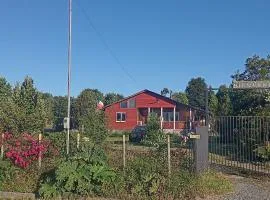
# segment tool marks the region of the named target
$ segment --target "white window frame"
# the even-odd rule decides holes
[[[127,118],[126,112],[116,112],[116,122],[122,122],[126,122],[126,116]],[[121,121],[118,121],[117,116],[119,114],[121,114]],[[125,120],[123,121],[122,118],[124,117],[122,117],[124,113],[125,117]]]
[[[166,122],[174,122],[174,120],[170,120],[170,117],[174,118],[173,117],[173,111],[163,111],[163,121]],[[179,121],[180,121],[180,112],[175,112],[175,121]],[[170,113],[169,116],[169,121],[165,120],[164,117],[166,114],[166,113]],[[178,120],[177,119],[177,114],[178,116]]]

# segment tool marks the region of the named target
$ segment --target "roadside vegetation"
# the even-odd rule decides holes
[[[70,154],[66,156],[66,135],[63,129],[63,119],[66,115],[67,100],[62,96],[56,96],[38,91],[34,86],[34,82],[30,77],[26,77],[24,81],[12,87],[4,78],[0,78],[0,130],[2,134],[0,144],[3,144],[3,157],[0,163],[0,190],[14,192],[31,192],[44,199],[51,199],[59,197],[73,199],[81,197],[100,197],[120,199],[193,199],[197,196],[226,193],[232,190],[232,184],[221,174],[212,171],[208,171],[199,175],[194,173],[192,169],[192,162],[185,152],[180,147],[183,141],[177,136],[172,136],[172,141],[176,144],[172,150],[172,167],[171,174],[168,174],[166,136],[160,129],[157,116],[151,115],[146,130],[146,134],[139,144],[130,144],[129,139],[129,133],[125,133],[126,141],[129,145],[127,149],[127,166],[123,168],[122,155],[122,133],[109,133],[106,128],[106,119],[103,111],[95,109],[99,100],[109,104],[123,98],[120,94],[111,93],[104,95],[96,89],[84,89],[77,98],[72,98],[71,113],[72,118],[71,125],[75,132],[71,132],[70,145]],[[216,115],[236,115],[240,113],[247,115],[269,115],[269,91],[256,93],[244,92],[232,92],[227,86],[220,86],[218,93],[209,93],[209,104],[211,112]],[[189,83],[185,93],[173,93],[168,90],[163,90],[163,95],[171,94],[172,98],[177,99],[183,103],[188,103],[194,106],[204,109],[203,98],[206,85],[203,78],[194,78]],[[256,56],[247,59],[245,72],[232,75],[235,80],[269,80],[269,74],[265,72],[270,62],[269,56],[265,59]],[[269,161],[269,144],[258,143],[251,151],[257,151],[263,160]],[[77,132],[81,134],[80,147],[77,147]],[[43,136],[41,140],[37,137],[41,132]],[[39,168],[39,159],[43,161]],[[251,109],[246,107],[246,105],[252,105]],[[258,137],[254,134],[254,141]],[[82,140],[85,136],[89,140]]]

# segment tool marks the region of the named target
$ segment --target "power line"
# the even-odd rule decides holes
[[[121,69],[130,79],[136,83],[137,83],[133,76],[129,73],[125,67],[120,61],[119,59],[110,47],[104,38],[102,34],[101,34],[93,23],[91,19],[83,7],[75,0],[76,5],[80,8],[85,17],[91,27],[95,32],[109,53],[114,59],[118,65],[119,65]]]

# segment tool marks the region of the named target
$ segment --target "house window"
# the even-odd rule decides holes
[[[126,113],[121,112],[117,112],[116,115],[116,122],[125,122],[126,120]]]
[[[174,121],[174,113],[171,111],[167,112],[163,112],[163,121],[171,122]],[[179,121],[179,112],[175,112],[175,121]]]
[[[120,108],[127,108],[128,106],[128,105],[127,101],[123,101],[121,102],[120,103]]]
[[[128,102],[128,107],[131,108],[136,108],[136,104],[135,99],[130,99]]]
[[[136,108],[136,103],[135,99],[129,99],[128,101],[124,101],[120,102],[120,108]]]

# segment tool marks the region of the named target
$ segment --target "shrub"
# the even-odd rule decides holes
[[[146,126],[146,130],[147,132],[158,131],[160,130],[160,124],[159,119],[157,115],[158,114],[152,113],[151,113],[148,118],[148,121]]]
[[[160,145],[164,145],[166,142],[166,136],[164,132],[160,130],[160,124],[158,118],[156,114],[153,113],[149,116],[148,121],[148,122],[146,126],[146,134],[142,141],[141,142],[143,145],[150,146],[158,148]]]
[[[6,160],[1,160],[0,165],[0,190],[2,190],[3,182],[11,180],[13,177],[13,175],[16,169],[12,164],[10,161]]]
[[[165,196],[170,197],[173,199],[192,199],[196,197],[197,178],[194,174],[187,171],[181,170],[180,171],[174,172],[167,181],[166,184],[166,189]]]
[[[16,137],[15,137],[10,133],[6,132],[4,138],[5,138],[4,143],[5,141],[6,154],[5,152],[6,157],[12,161],[16,166],[23,168],[27,168],[33,161],[37,160],[39,156],[43,157],[46,152],[47,152],[49,144],[49,141],[43,140],[40,142],[28,133],[21,134],[20,136]]]
[[[138,196],[143,196],[151,198],[157,196],[160,190],[164,187],[165,179],[163,170],[160,166],[154,159],[145,157],[140,157],[142,158],[137,158],[130,162],[125,172],[125,180],[126,188],[127,192],[133,195]]]
[[[270,143],[268,143],[266,144],[258,147],[253,151],[256,152],[259,158],[264,161],[269,161],[270,159]]]
[[[66,155],[66,141],[67,133],[63,131],[64,132],[52,132],[46,133],[44,134],[44,138],[50,141],[50,145],[53,145],[53,148],[58,150],[60,155],[63,157],[67,156]],[[76,134],[73,132],[71,132],[70,135],[70,144],[69,142],[70,152],[71,154],[76,153],[77,149],[76,144],[77,146],[76,140],[77,142],[77,134]]]
[[[91,195],[100,195],[103,193],[102,188],[104,184],[113,182],[116,176],[115,172],[107,165],[106,161],[106,157],[103,150],[96,146],[93,146],[87,150],[89,151],[81,150],[75,155],[63,161],[59,166],[59,167],[45,177],[40,186],[39,193],[43,198],[54,198],[58,195],[63,195],[67,193],[86,196]]]

